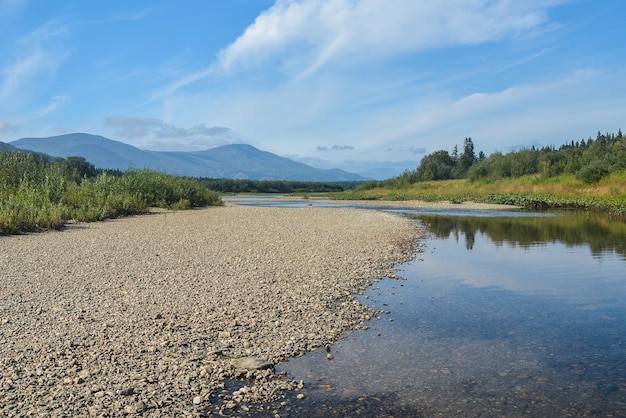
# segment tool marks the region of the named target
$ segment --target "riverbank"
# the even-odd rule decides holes
[[[393,265],[413,259],[422,232],[408,219],[377,211],[308,208],[290,209],[225,205],[206,209],[176,212],[162,211],[149,215],[94,223],[69,225],[65,231],[16,236],[0,237],[0,412],[1,416],[65,414],[69,416],[136,413],[148,416],[197,415],[210,411],[217,396],[222,408],[253,408],[255,403],[278,400],[284,390],[297,389],[298,383],[272,373],[272,364],[330,344],[347,330],[364,328],[375,312],[354,300],[353,295],[363,290],[370,280],[393,274]],[[247,378],[246,386],[235,391],[226,390],[225,380]]]
[[[449,202],[455,204],[470,202],[485,204],[498,204],[518,206],[533,210],[560,209],[569,209],[586,210],[603,213],[619,219],[626,219],[626,193],[625,170],[612,174],[593,184],[586,184],[572,175],[567,175],[546,178],[540,175],[534,175],[515,178],[507,178],[491,181],[479,181],[473,182],[465,179],[418,182],[397,187],[377,183],[363,185],[354,190],[329,194],[334,199],[340,200],[387,201],[397,202],[406,201],[419,201],[434,202],[435,206],[442,202]]]

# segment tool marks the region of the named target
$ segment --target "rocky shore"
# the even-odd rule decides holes
[[[89,224],[70,225],[66,230],[0,238],[0,416],[195,416],[254,413],[257,406],[271,401],[278,404],[285,391],[301,389],[302,383],[274,373],[273,365],[285,359],[330,345],[347,330],[365,328],[375,312],[353,299],[372,280],[393,274],[393,265],[413,259],[421,232],[410,220],[384,212],[333,208],[270,208],[228,205],[200,210],[154,213],[149,215]],[[228,383],[239,378],[237,386]]]

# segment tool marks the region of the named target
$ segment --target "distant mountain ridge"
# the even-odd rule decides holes
[[[0,142],[0,151],[10,150],[15,152],[16,148],[6,143],[2,142]]]
[[[83,133],[74,133],[44,138],[24,138],[13,141],[6,145],[25,150],[43,153],[56,157],[81,156],[98,168],[126,170],[147,168],[171,174],[198,177],[261,180],[289,180],[334,182],[343,181],[364,181],[365,177],[338,169],[320,169],[267,152],[246,144],[237,144],[221,146],[203,151],[187,152],[167,152],[142,150],[127,144],[100,136]]]

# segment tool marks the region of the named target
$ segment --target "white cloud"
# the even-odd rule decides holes
[[[16,128],[13,124],[7,121],[0,120],[0,133],[6,133],[15,130]]]
[[[355,149],[356,148],[350,145],[333,145],[332,147],[322,146],[317,146],[316,149],[318,151],[346,151],[346,150],[350,151]]]
[[[141,137],[151,135],[162,138],[172,138],[179,137],[200,136],[233,135],[233,133],[230,129],[223,127],[213,127],[209,128],[201,124],[188,128],[182,128],[168,124],[158,119],[150,118],[138,118],[119,116],[108,117],[105,122],[105,126],[116,128],[119,135],[130,137]]]
[[[38,118],[53,112],[60,107],[72,100],[69,96],[55,96],[51,98],[49,103],[43,108],[39,110],[32,115],[31,119]]]
[[[66,33],[66,28],[57,21],[50,21],[39,27],[13,44],[6,47],[9,52],[0,63],[0,100],[5,103],[10,103],[12,107],[17,107],[27,102],[31,94],[40,93],[36,90],[41,80],[50,80],[70,53],[56,42]]]
[[[496,149],[507,152],[510,144],[518,144],[527,146],[538,141],[545,145],[557,145],[589,135],[594,135],[597,130],[617,131],[621,126],[613,126],[616,120],[623,120],[626,115],[626,99],[621,95],[610,94],[614,91],[626,91],[626,68],[612,71],[576,71],[558,78],[513,86],[493,93],[473,93],[458,99],[439,99],[435,105],[432,97],[419,103],[413,108],[394,109],[399,115],[395,125],[388,133],[388,138],[401,137],[402,133],[411,132],[414,138],[421,138],[422,144],[430,144],[428,152],[440,149],[451,150],[455,143],[461,145],[465,137],[472,137],[478,149],[489,153]],[[588,126],[594,126],[594,132],[587,132]]]
[[[546,9],[557,2],[527,2],[472,0],[411,1],[402,0],[278,0],[275,5],[257,17],[256,21],[234,42],[220,53],[220,63],[227,72],[249,67],[268,61],[278,64],[285,73],[299,77],[310,75],[331,61],[345,65],[347,61],[357,64],[386,57],[438,47],[460,45],[469,45],[500,40],[533,30],[540,29],[547,21]]]
[[[135,139],[136,145],[146,149],[169,151],[184,151],[200,150],[235,142],[241,142],[239,136],[227,127],[207,127],[203,124],[196,125],[190,128],[183,128],[166,123],[159,119],[151,118],[139,118],[119,116],[108,117],[104,126],[113,128],[116,135]]]

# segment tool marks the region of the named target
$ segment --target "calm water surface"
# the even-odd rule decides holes
[[[402,266],[400,273],[406,280],[386,279],[374,284],[360,300],[385,312],[371,322],[369,330],[353,332],[332,347],[333,361],[328,361],[321,350],[276,366],[278,371],[286,371],[294,380],[304,380],[306,398],[300,401],[290,394],[287,404],[278,410],[281,416],[466,416],[626,416],[626,224],[583,213],[528,214],[524,213],[475,213],[473,217],[466,214],[413,212],[417,223],[428,229],[430,236],[414,261]]]

